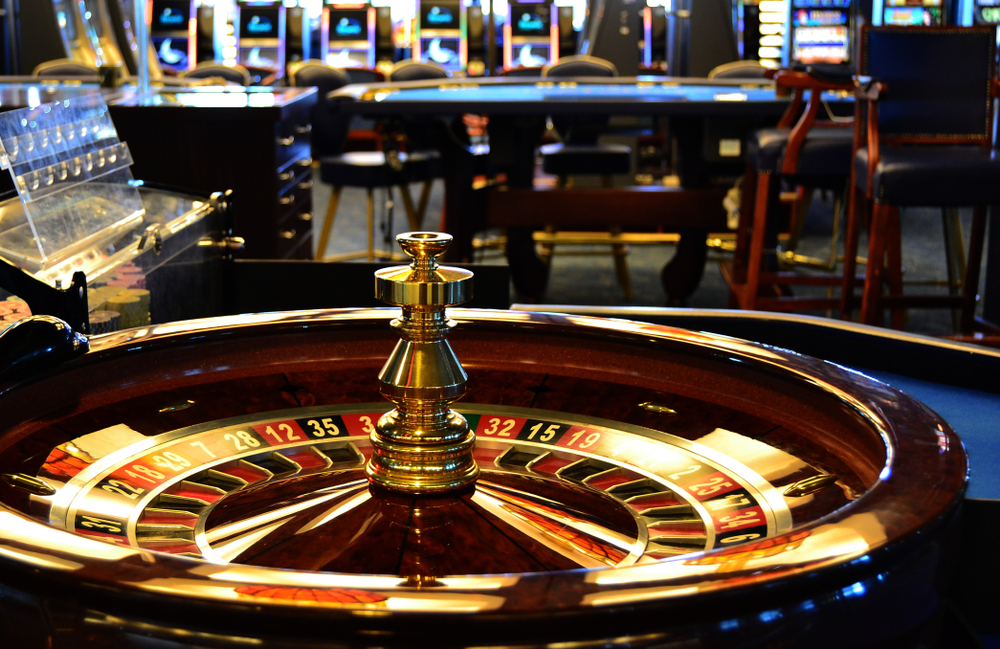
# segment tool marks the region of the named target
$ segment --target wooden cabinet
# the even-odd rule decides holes
[[[315,88],[251,89],[233,92],[181,91],[157,94],[155,101],[140,106],[133,98],[109,99],[112,117],[121,139],[129,144],[135,163],[131,169],[135,178],[200,191],[234,190],[235,234],[246,238],[246,247],[240,257],[259,259],[312,259],[312,161],[310,147],[309,109],[317,98]]]

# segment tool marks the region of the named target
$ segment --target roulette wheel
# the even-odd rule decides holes
[[[968,466],[961,443],[945,422],[907,395],[844,367],[756,343],[667,327],[562,315],[450,309],[471,296],[470,272],[436,265],[451,237],[430,232],[399,236],[413,263],[376,273],[376,293],[396,309],[272,313],[164,324],[82,339],[49,318],[26,319],[4,332],[0,349],[20,351],[0,386],[0,631],[27,647],[612,646],[679,647],[931,645],[940,640],[941,594]]]

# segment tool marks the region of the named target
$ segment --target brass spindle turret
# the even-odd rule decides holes
[[[412,261],[410,265],[383,269],[375,273],[376,297],[391,305],[402,307],[402,316],[391,323],[401,338],[380,373],[380,392],[397,407],[380,418],[371,437],[374,449],[366,470],[371,482],[389,489],[409,493],[437,493],[464,488],[475,481],[479,471],[472,456],[474,437],[464,417],[449,407],[465,394],[467,377],[446,338],[454,323],[445,314],[446,307],[463,303],[472,298],[472,271],[437,265],[437,258],[443,254],[452,240],[448,233],[412,232],[398,235],[397,242]]]

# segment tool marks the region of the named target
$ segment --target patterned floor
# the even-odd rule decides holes
[[[632,246],[628,261],[635,298],[628,303],[617,285],[611,256],[558,254],[553,258],[549,286],[544,302],[554,304],[665,306],[666,298],[659,279],[660,270],[674,252],[671,245]],[[903,213],[904,275],[906,281],[934,281],[946,278],[941,211],[936,209],[910,209]],[[326,254],[333,255],[365,248],[367,240],[364,191],[349,189],[344,190]],[[828,258],[833,208],[832,200],[824,201],[817,196],[809,213],[799,251],[807,255]],[[702,308],[725,308],[728,303],[728,293],[716,261],[723,255],[713,253],[706,267],[704,279],[687,306]],[[952,317],[949,311],[921,310],[910,312],[906,330],[934,335],[943,335],[952,332]],[[377,248],[387,249],[390,244],[383,241],[385,232],[398,233],[408,229],[401,205],[393,209],[390,224],[384,191],[376,193]],[[436,229],[440,215],[444,188],[439,180],[434,187],[424,223],[425,229]],[[330,193],[328,185],[316,184],[314,191],[317,230],[326,211]],[[501,255],[494,253],[482,258],[483,263],[505,263]],[[962,219],[967,236],[972,211],[963,209]],[[947,291],[945,287],[916,287],[912,290]],[[558,248],[559,253],[573,253],[572,247]],[[420,187],[414,186],[411,191],[416,197]],[[512,291],[511,301],[519,301]]]

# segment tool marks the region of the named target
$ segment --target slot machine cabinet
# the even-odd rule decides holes
[[[198,6],[196,12],[195,53],[195,64],[222,60],[219,34],[223,33],[225,19],[224,12],[216,11],[214,7],[208,6]]]
[[[646,5],[638,0],[589,0],[581,35],[580,54],[589,55],[607,60],[614,64],[620,76],[634,76],[638,74],[641,57],[639,43],[642,38],[642,11]]]
[[[560,55],[559,44],[559,14],[555,5],[548,2],[511,2],[503,33],[503,65],[506,70],[523,67],[541,67],[558,60]]]
[[[412,59],[420,61],[437,63],[450,72],[464,71],[468,60],[466,15],[462,0],[418,0],[416,18],[412,36]]]
[[[788,23],[790,32],[788,40],[789,59],[792,64],[846,64],[851,61],[853,24],[853,9],[851,0],[792,0],[790,4],[790,15]]]
[[[731,0],[677,0],[667,13],[667,45],[669,73],[674,76],[706,77],[713,68],[739,59]]]
[[[557,6],[558,19],[559,49],[560,56],[569,56],[577,53],[578,47],[578,33],[574,25],[574,10],[572,6]]]
[[[1000,0],[965,0],[960,7],[961,14],[963,19],[961,24],[966,25],[976,24],[995,25],[1000,25]]]
[[[375,63],[375,69],[386,75],[396,61],[396,48],[393,34],[394,28],[391,13],[391,7],[375,7],[375,36],[374,41]]]
[[[485,22],[481,5],[471,5],[466,10],[467,36],[466,40],[467,48],[467,62],[466,71],[468,76],[484,76],[486,69],[486,55]]]
[[[56,59],[64,58],[95,67],[125,63],[115,40],[114,33],[109,20],[107,4],[102,0],[35,0],[21,3],[19,16],[22,53],[22,72],[29,74],[39,64]]]
[[[944,0],[874,0],[872,8],[872,25],[923,26],[939,26],[948,24],[949,16]]]
[[[281,2],[262,2],[258,0],[238,0],[234,20],[234,32],[237,38],[237,62],[249,68],[270,71],[279,77],[284,75],[285,63],[286,8]]]
[[[149,4],[150,40],[156,54],[156,59],[161,67],[176,74],[192,69],[196,66],[197,34],[197,10],[194,0],[152,0]]]
[[[310,23],[307,8],[299,6],[287,7],[286,20],[285,45],[285,58],[286,64],[309,59],[311,55]]]
[[[375,65],[375,33],[376,9],[368,4],[329,3],[324,6],[321,21],[321,45],[323,49],[322,58],[326,64],[340,68],[359,67],[373,69]]]
[[[667,68],[667,20],[666,11],[663,6],[653,6],[643,9],[643,65],[650,70],[660,69],[666,72]]]
[[[135,54],[138,50],[138,41],[134,28],[134,0],[110,0],[108,5],[110,21],[126,67],[129,75],[136,76],[138,71],[138,62]],[[155,49],[151,40],[148,42],[147,63],[149,70],[149,75],[152,80],[162,80],[163,72]]]

